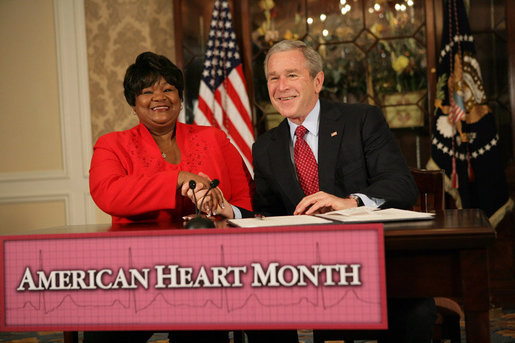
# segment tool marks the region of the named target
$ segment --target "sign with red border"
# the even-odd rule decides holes
[[[249,229],[233,228],[213,230],[178,230],[8,236],[0,237],[1,275],[0,308],[3,314],[0,329],[13,331],[54,330],[74,331],[89,330],[260,329],[387,329],[383,229],[382,224],[372,224],[328,225]]]

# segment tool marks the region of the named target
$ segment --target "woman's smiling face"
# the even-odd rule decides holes
[[[162,132],[174,127],[178,116],[181,110],[181,101],[177,88],[169,83],[161,76],[157,82],[150,86],[142,89],[141,94],[137,95],[135,99],[135,105],[133,109],[136,113],[141,123],[147,127],[152,132]]]

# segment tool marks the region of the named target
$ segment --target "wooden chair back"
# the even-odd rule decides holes
[[[428,212],[445,209],[444,186],[444,170],[430,170],[411,168],[410,169],[419,190],[419,197],[414,210]],[[460,342],[460,320],[465,317],[459,304],[453,299],[442,297],[434,297],[437,310],[437,319],[435,323],[432,342],[439,343],[446,341],[450,341],[454,343]]]
[[[414,208],[414,210],[425,212],[432,212],[436,210],[442,210],[445,208],[444,193],[444,170],[429,170],[414,168],[410,168],[412,174],[419,190],[419,198]]]

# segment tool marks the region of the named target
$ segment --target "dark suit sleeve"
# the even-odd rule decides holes
[[[372,197],[380,198],[386,201],[381,207],[383,208],[392,207],[410,209],[416,202],[418,195],[418,190],[404,157],[385,119],[380,110],[376,107],[368,107],[368,111],[363,118],[362,132],[362,146],[366,164],[367,172],[367,187],[358,191]]]
[[[244,208],[236,206],[240,211],[242,216],[242,218],[250,218],[254,217],[254,212],[248,210]]]
[[[261,137],[255,144],[254,142],[252,149],[254,170],[255,192],[253,200],[253,208],[255,213],[261,214],[267,216],[271,216],[291,214],[286,209],[279,192],[279,188],[277,184],[276,185],[277,179],[273,174],[271,167],[271,162],[267,150],[274,147],[270,147],[271,143],[268,137]]]

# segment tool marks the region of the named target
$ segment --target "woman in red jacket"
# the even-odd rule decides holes
[[[183,124],[176,121],[181,110],[184,83],[182,73],[168,58],[146,51],[138,56],[135,63],[128,68],[124,80],[124,92],[126,100],[139,118],[140,124],[126,131],[109,133],[99,138],[95,145],[90,170],[90,191],[95,202],[103,211],[111,215],[113,223],[123,223],[149,221],[182,221],[182,217],[195,212],[195,207],[187,195],[190,180],[196,181],[196,191],[209,186],[210,180],[219,179],[220,185],[211,191],[207,204],[211,211],[231,219],[241,209],[251,211],[251,178],[241,157],[224,132],[215,128]]]
[[[124,92],[126,100],[139,118],[140,124],[126,131],[109,133],[99,138],[95,145],[90,170],[90,192],[95,202],[102,210],[111,215],[113,223],[150,222],[182,222],[184,216],[195,213],[195,206],[192,201],[193,193],[190,189],[190,180],[196,181],[196,195],[202,195],[209,186],[211,180],[218,179],[220,185],[211,190],[202,210],[229,218],[238,217],[251,211],[251,191],[252,179],[241,157],[224,132],[216,128],[182,124],[176,121],[181,110],[184,84],[182,72],[167,58],[150,52],[139,54],[134,64],[127,69],[124,81]],[[145,342],[152,336],[151,332],[84,332],[84,342]],[[180,343],[189,342],[228,342],[228,331],[173,331],[171,341]]]

